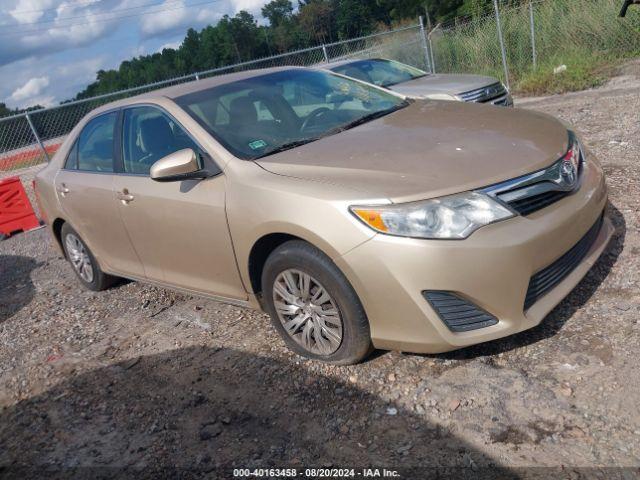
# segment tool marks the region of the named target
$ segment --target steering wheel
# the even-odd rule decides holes
[[[301,132],[305,131],[310,125],[312,125],[315,120],[326,113],[332,111],[326,107],[319,107],[311,112],[304,121],[300,129]]]

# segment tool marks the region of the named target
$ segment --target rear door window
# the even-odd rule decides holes
[[[114,172],[114,133],[118,112],[112,112],[95,118],[88,123],[81,132],[77,144],[77,169],[82,171],[103,172]]]

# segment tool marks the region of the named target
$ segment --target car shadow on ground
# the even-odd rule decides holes
[[[550,313],[538,326],[524,332],[497,340],[473,346],[437,356],[441,358],[455,360],[468,360],[479,357],[496,355],[532,344],[556,335],[576,312],[588,302],[609,275],[624,247],[626,235],[626,223],[623,215],[611,202],[607,207],[607,213],[615,228],[615,233],[609,244],[595,265],[569,295],[557,306]]]
[[[30,303],[34,296],[34,287],[30,277],[32,271],[40,265],[33,258],[21,256],[9,255],[0,255],[0,324],[9,319],[26,305]]]
[[[41,394],[6,408],[0,414],[0,478],[233,478],[233,468],[274,468],[297,467],[300,472],[309,467],[360,468],[404,468],[401,478],[504,478],[519,478],[517,473],[495,465],[493,460],[454,434],[403,408],[336,379],[307,371],[300,364],[263,357],[235,350],[191,347],[133,359],[76,375]]]

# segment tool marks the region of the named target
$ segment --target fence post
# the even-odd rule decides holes
[[[326,45],[323,44],[322,47],[322,49],[324,57],[325,63],[329,63],[329,59],[327,50]]]
[[[428,37],[429,48],[431,61],[431,73],[434,74],[436,73],[436,66],[435,62],[433,45],[431,37],[434,30],[429,32]]]
[[[533,69],[537,71],[537,56],[536,43],[535,32],[534,9],[532,0],[530,0],[529,3],[530,23],[531,35],[532,51]]]
[[[501,23],[498,2],[498,0],[494,0],[494,7],[495,11],[497,28],[501,51],[503,66],[504,67],[505,81],[508,90],[510,90],[509,72],[508,67],[506,53]]]
[[[428,7],[425,0],[425,8],[424,6],[427,22],[427,32],[428,30],[427,38],[429,49],[431,71],[430,73],[434,74],[436,73],[434,56],[433,43],[431,38],[433,33],[432,24],[429,12]]]
[[[425,56],[425,60],[428,71],[432,72],[431,61],[425,28],[424,25],[424,20],[423,16],[419,16],[420,28],[421,40],[423,47]]]
[[[28,123],[36,140],[44,155],[48,163],[50,160],[50,158],[48,153],[31,119],[30,115],[26,112],[25,116]]]

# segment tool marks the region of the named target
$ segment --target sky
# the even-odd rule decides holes
[[[189,27],[200,29],[209,24],[214,24],[225,14],[233,15],[240,10],[247,10],[260,20],[260,9],[269,0],[0,0],[0,102],[11,108],[22,108],[36,104],[50,106],[71,98],[95,79],[97,70],[117,68],[121,62],[132,57],[157,52],[166,47],[178,48]]]

